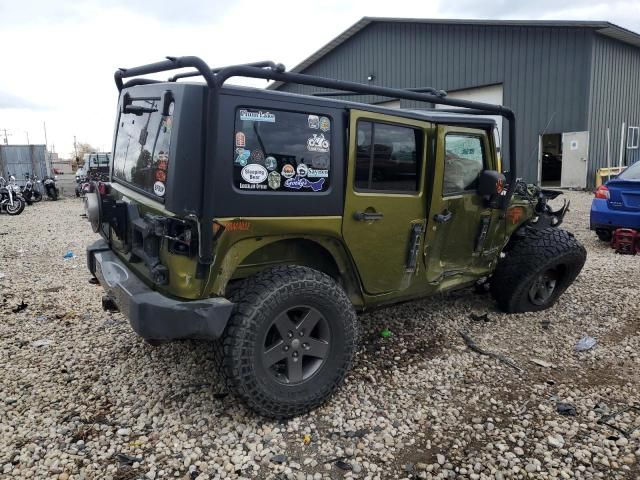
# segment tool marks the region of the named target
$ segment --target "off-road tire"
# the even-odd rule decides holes
[[[490,281],[491,292],[500,309],[508,313],[516,313],[530,311],[539,311],[551,307],[562,293],[567,289],[579,274],[586,260],[586,250],[572,234],[562,229],[549,227],[541,230],[530,229],[524,239],[516,240],[504,258],[500,259],[497,267]],[[530,291],[536,281],[541,275],[550,270],[557,272],[558,277],[554,288],[548,299],[541,304],[534,303],[531,298]]]
[[[233,312],[222,338],[223,350],[222,366],[229,388],[253,410],[267,417],[283,419],[306,413],[324,403],[341,384],[351,366],[357,345],[357,323],[355,311],[344,290],[329,276],[313,269],[300,266],[288,266],[269,269],[245,280],[242,284],[242,288],[235,291],[232,299],[235,303]],[[308,305],[321,313],[329,326],[330,335],[329,352],[319,369],[309,378],[297,384],[283,385],[270,375],[262,360],[264,339],[274,319],[283,312],[297,305]]]

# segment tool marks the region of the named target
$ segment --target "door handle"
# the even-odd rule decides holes
[[[382,213],[378,212],[365,212],[357,211],[353,213],[353,218],[358,221],[374,221],[382,219],[384,215]]]
[[[450,221],[453,216],[452,212],[448,210],[444,210],[442,213],[434,215],[434,220],[438,223],[445,223],[449,221]]]

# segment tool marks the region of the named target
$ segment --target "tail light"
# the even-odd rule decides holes
[[[98,187],[97,187],[100,194],[101,195],[106,195],[108,192],[107,184],[106,184],[103,182],[98,182]]]
[[[608,200],[610,197],[610,195],[608,187],[604,185],[602,185],[596,189],[594,193],[595,194],[595,198],[604,199]]]

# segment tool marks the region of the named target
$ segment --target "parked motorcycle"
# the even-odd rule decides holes
[[[24,210],[26,203],[19,192],[19,188],[15,182],[15,177],[11,175],[9,184],[4,178],[0,176],[0,211],[5,211],[10,215],[19,215]]]
[[[46,176],[43,180],[44,189],[49,199],[54,200],[58,200],[59,190],[56,185],[55,177]]]
[[[76,197],[83,197],[89,192],[90,182],[87,176],[76,176],[76,184],[75,191]]]
[[[37,181],[35,176],[31,176],[27,173],[25,176],[26,183],[21,189],[21,193],[25,200],[28,205],[41,201],[42,195],[40,191],[36,189],[36,181]]]

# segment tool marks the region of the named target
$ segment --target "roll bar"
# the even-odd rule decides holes
[[[248,64],[214,68],[210,68],[203,60],[195,56],[168,57],[163,61],[125,69],[120,67],[113,76],[119,91],[126,87],[162,82],[155,80],[134,77],[184,68],[194,68],[195,70],[174,75],[167,81],[174,82],[182,78],[202,76],[208,86],[206,123],[217,117],[218,107],[217,97],[225,82],[232,77],[241,77],[263,79],[330,89],[329,92],[316,93],[315,96],[371,95],[411,100],[460,108],[456,113],[475,115],[499,115],[508,120],[509,156],[510,167],[509,176],[509,187],[502,207],[507,208],[514,193],[517,176],[516,147],[516,124],[514,112],[510,109],[503,106],[446,97],[446,92],[431,87],[421,88],[391,88],[314,76],[301,73],[287,72],[282,64],[269,61],[256,62]],[[202,279],[207,268],[213,261],[213,197],[212,189],[206,187],[207,179],[212,178],[214,167],[212,162],[204,161],[202,175],[202,199],[200,212],[199,265],[197,276]],[[217,142],[217,129],[208,129],[205,123],[203,131],[208,132],[205,147],[205,159],[212,158],[214,146]],[[126,78],[133,78],[126,83],[122,81]]]

